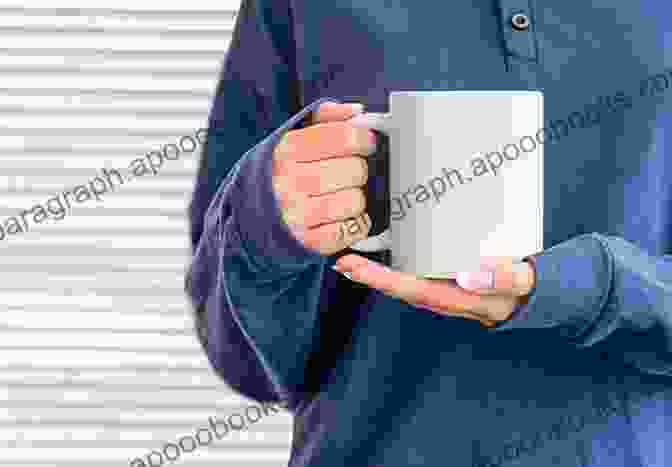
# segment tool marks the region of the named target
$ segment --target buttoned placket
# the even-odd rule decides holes
[[[500,0],[500,19],[506,48],[509,53],[530,60],[537,60],[537,50],[535,36],[535,29],[534,18],[531,4],[531,0]]]
[[[536,35],[537,27],[535,19],[535,7],[540,0],[498,0],[500,4],[499,12],[500,18],[500,25],[503,39],[504,55],[507,71],[516,75],[520,82],[520,89],[533,90],[538,90],[539,55],[540,54]]]

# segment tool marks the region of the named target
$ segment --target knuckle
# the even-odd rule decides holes
[[[356,159],[358,163],[359,167],[359,174],[360,176],[359,181],[359,185],[365,185],[368,179],[369,173],[369,169],[367,161],[364,158],[358,157]]]
[[[354,218],[350,219],[346,224],[348,234],[356,240],[368,234],[367,227],[362,221],[361,216]]]
[[[368,230],[371,230],[373,225],[372,220],[368,212],[365,211],[362,215],[363,222]]]
[[[333,241],[332,245],[336,246],[339,250],[348,247],[352,242],[352,236],[347,230],[344,226],[343,222],[334,223],[334,227],[336,231],[333,237]]]
[[[361,213],[365,210],[366,206],[366,198],[364,192],[361,188],[354,188],[356,189],[349,190],[351,194],[351,204],[354,210],[357,214]]]
[[[371,224],[365,220],[366,219],[362,216],[362,217],[358,218],[360,225],[360,235],[363,237],[369,236],[368,235],[371,229]]]
[[[348,149],[351,154],[355,154],[361,152],[361,145],[359,142],[361,141],[361,137],[360,133],[367,130],[351,125],[348,125],[347,129],[349,134],[348,135]]]

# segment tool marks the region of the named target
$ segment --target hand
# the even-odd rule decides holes
[[[394,271],[382,265],[355,254],[350,254],[342,257],[336,262],[335,269],[354,281],[365,284],[418,307],[425,308],[437,313],[479,321],[485,326],[490,327],[510,317],[515,304],[525,299],[535,284],[534,268],[526,262],[514,262],[512,258],[501,257],[493,258],[483,258],[481,270],[473,273],[458,273],[456,280],[423,279],[412,274]]]
[[[368,169],[365,157],[375,152],[376,144],[375,135],[371,130],[354,126],[346,120],[362,112],[363,106],[356,104],[323,103],[313,114],[312,126],[286,132],[276,146],[273,155],[273,187],[283,213],[283,219],[294,236],[305,246],[326,255],[333,254],[368,236],[371,226],[371,219],[365,211],[366,201],[362,187],[367,183]]]

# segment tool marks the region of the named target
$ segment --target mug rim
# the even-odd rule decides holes
[[[442,91],[437,90],[433,91],[391,91],[389,95],[392,96],[424,96],[445,95],[449,95],[453,96],[458,95],[534,95],[543,96],[542,91],[523,91],[519,90],[515,91],[468,91],[450,90]]]

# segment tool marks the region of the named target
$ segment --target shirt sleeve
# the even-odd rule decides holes
[[[285,131],[302,125],[305,117],[327,99],[320,99],[301,109],[294,60],[290,10],[283,0],[243,0],[240,9],[209,117],[207,139],[197,177],[190,207],[192,257],[185,284],[195,315],[198,338],[214,370],[236,391],[257,401],[286,401],[291,409],[302,393],[309,354],[315,344],[319,314],[318,305],[333,296],[337,274],[324,266],[327,260],[316,252],[305,248],[291,234],[282,219],[271,186],[271,158],[274,146]]]
[[[536,284],[526,305],[522,305],[519,315],[491,329],[495,332],[525,328],[544,328],[553,329],[576,346],[599,349],[623,359],[627,363],[648,374],[672,377],[672,256],[651,256],[640,248],[620,237],[592,233],[578,236],[557,245],[535,256],[533,263],[536,274]]]

